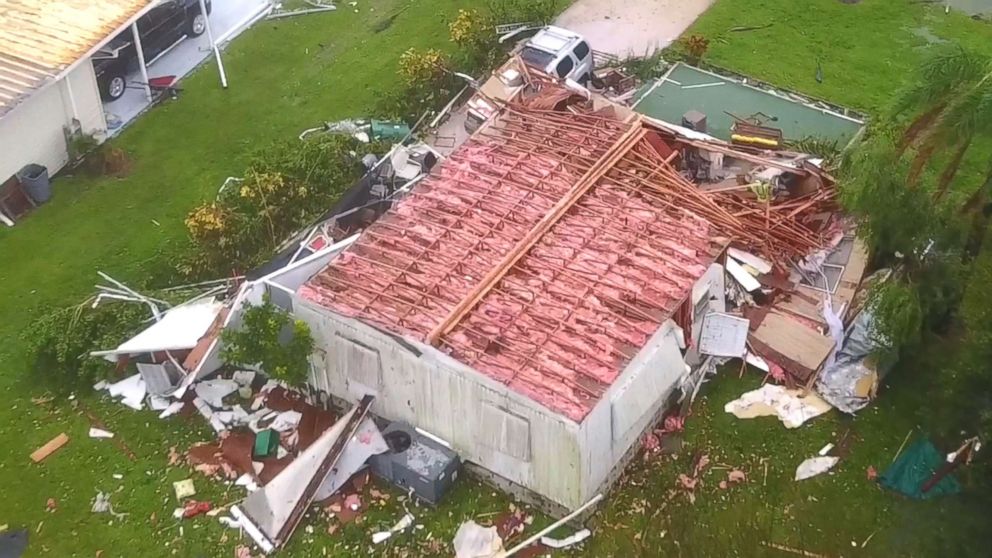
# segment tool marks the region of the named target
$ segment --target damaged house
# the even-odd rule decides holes
[[[832,249],[845,233],[836,213],[834,182],[805,154],[742,149],[696,131],[644,117],[609,102],[570,100],[575,95],[548,87],[531,102],[512,102],[461,145],[376,222],[360,233],[259,280],[274,301],[308,323],[319,346],[313,358],[312,387],[349,402],[374,394],[371,412],[388,420],[407,422],[441,439],[501,485],[536,495],[553,507],[575,509],[614,481],[643,433],[653,425],[677,391],[693,392],[709,355],[744,356],[745,341],[780,315],[772,309],[742,321],[752,331],[702,329],[708,315],[725,312],[727,299],[753,307],[764,304],[765,283],[791,293],[796,287],[782,272],[813,253]],[[726,255],[742,249],[762,255],[742,262]],[[826,333],[812,328],[809,333],[833,346]],[[760,356],[780,356],[778,345]]]
[[[645,429],[653,424],[666,401],[690,371],[681,352],[692,335],[694,319],[723,308],[723,270],[719,263],[728,241],[708,221],[672,202],[663,194],[679,177],[668,164],[678,154],[638,118],[528,110],[517,106],[472,137],[378,221],[356,237],[265,280],[271,292],[292,293],[292,311],[310,325],[319,348],[314,357],[313,387],[350,401],[374,393],[372,412],[387,419],[407,421],[447,441],[465,458],[510,485],[523,488],[560,507],[575,508],[608,485]]]

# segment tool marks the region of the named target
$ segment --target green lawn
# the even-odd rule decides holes
[[[247,153],[273,139],[290,137],[318,122],[365,114],[396,82],[396,59],[409,46],[448,47],[446,21],[460,7],[485,1],[418,0],[381,34],[371,28],[406,2],[362,1],[358,15],[348,8],[333,13],[258,24],[225,52],[231,88],[223,92],[210,65],[185,81],[183,99],[154,110],[115,141],[135,159],[133,173],[124,180],[58,179],[54,200],[13,230],[0,230],[0,301],[0,391],[5,397],[0,410],[0,495],[0,525],[31,528],[30,556],[91,556],[103,549],[102,557],[232,556],[236,535],[206,517],[184,522],[184,537],[170,514],[175,505],[170,482],[191,475],[187,470],[166,467],[168,448],[211,438],[199,422],[168,421],[88,397],[84,403],[139,456],[133,463],[110,441],[86,438],[87,416],[66,401],[40,407],[29,400],[43,391],[26,374],[18,333],[44,308],[76,302],[91,291],[97,269],[142,284],[157,253],[174,251],[185,235],[181,220],[192,206],[213,196],[225,176],[240,173]],[[883,469],[910,428],[931,432],[926,393],[939,381],[940,353],[935,351],[897,369],[876,405],[853,420],[830,414],[796,431],[785,431],[775,419],[740,421],[722,411],[724,403],[757,384],[757,377],[726,374],[706,389],[687,426],[685,452],[677,459],[636,463],[592,523],[594,536],[576,556],[789,556],[760,546],[765,540],[831,556],[983,555],[973,544],[984,525],[968,494],[921,505],[881,491],[864,478],[868,464]],[[720,0],[692,29],[713,38],[707,58],[717,65],[877,115],[923,53],[927,34],[977,47],[992,48],[992,26],[908,0],[867,0],[851,6],[835,0]],[[324,520],[313,521],[313,535],[301,529],[286,556],[451,556],[448,544],[459,521],[507,509],[506,497],[464,479],[446,504],[435,510],[413,509],[423,527],[377,548],[367,544],[370,533],[392,524],[402,514],[395,500],[369,514],[363,522],[328,536]],[[714,462],[742,468],[750,477],[745,485],[724,492],[716,487],[721,471],[708,472],[694,505],[670,491],[696,450],[708,452]],[[851,454],[832,475],[799,483],[790,480],[796,465],[849,428],[856,434]],[[40,466],[29,463],[28,453],[62,430],[72,437],[71,443]],[[100,490],[112,492],[116,511],[131,513],[123,522],[89,512],[90,499]],[[201,497],[228,504],[242,493],[194,475]],[[772,23],[772,28],[732,34],[729,27]],[[823,84],[814,81],[817,58],[823,66]],[[45,512],[47,498],[58,500],[57,511]],[[864,550],[859,544],[875,532]]]
[[[397,86],[396,66],[400,54],[410,46],[449,48],[447,24],[460,7],[485,5],[484,0],[417,0],[384,31],[375,34],[375,25],[409,2],[402,0],[362,0],[357,14],[344,3],[338,12],[260,23],[233,42],[224,54],[230,88],[221,90],[213,64],[209,64],[184,81],[182,98],[155,109],[113,141],[132,155],[133,171],[123,180],[58,177],[53,200],[13,229],[0,229],[0,250],[5,264],[0,269],[0,393],[5,403],[0,408],[0,487],[0,525],[31,527],[31,555],[88,556],[103,548],[105,557],[168,556],[214,556],[234,554],[215,546],[221,532],[213,520],[186,526],[184,540],[163,546],[178,535],[177,529],[158,530],[171,524],[170,482],[189,473],[165,470],[167,447],[207,438],[200,428],[185,424],[163,424],[151,415],[86,401],[140,458],[132,464],[111,444],[86,438],[87,418],[67,407],[52,415],[29,401],[42,390],[27,376],[19,335],[35,316],[52,306],[76,303],[92,291],[97,269],[138,285],[147,282],[150,262],[160,253],[173,253],[185,238],[184,217],[194,205],[215,195],[225,176],[241,174],[247,153],[277,138],[290,138],[320,122],[368,114],[380,96]],[[125,487],[112,498],[118,511],[132,512],[123,525],[89,513],[90,501],[98,489],[110,491]],[[73,438],[69,445],[42,465],[31,465],[27,454],[62,430]],[[220,501],[223,489],[201,479],[197,488]],[[57,512],[45,513],[45,502],[50,496],[60,502]],[[158,516],[158,528],[148,521],[154,511]],[[123,482],[112,479],[113,473],[125,474]]]

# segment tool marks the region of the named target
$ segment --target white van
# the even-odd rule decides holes
[[[581,35],[560,27],[547,26],[525,42],[518,54],[526,64],[546,73],[564,79],[570,79],[584,85],[591,76],[593,69],[593,56],[590,46]]]

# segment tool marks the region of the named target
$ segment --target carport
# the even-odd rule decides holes
[[[213,0],[211,12],[207,20],[207,31],[198,37],[182,38],[126,77],[127,88],[122,96],[116,100],[103,103],[109,135],[115,135],[148,109],[152,104],[151,92],[145,86],[151,78],[166,76],[184,77],[213,55],[218,62],[219,78],[223,87],[227,86],[226,76],[220,56],[220,46],[234,38],[271,9],[271,3],[267,0]]]
[[[0,147],[0,184],[26,164],[41,164],[53,175],[69,161],[69,138],[78,133],[102,138],[107,128],[89,57],[115,36],[127,30],[143,15],[155,6],[154,0],[104,0],[100,2],[85,0],[0,0]]]

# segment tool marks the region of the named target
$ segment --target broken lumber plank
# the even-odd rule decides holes
[[[36,463],[41,462],[63,446],[68,443],[69,437],[64,433],[60,433],[60,434],[33,452],[29,457]]]

